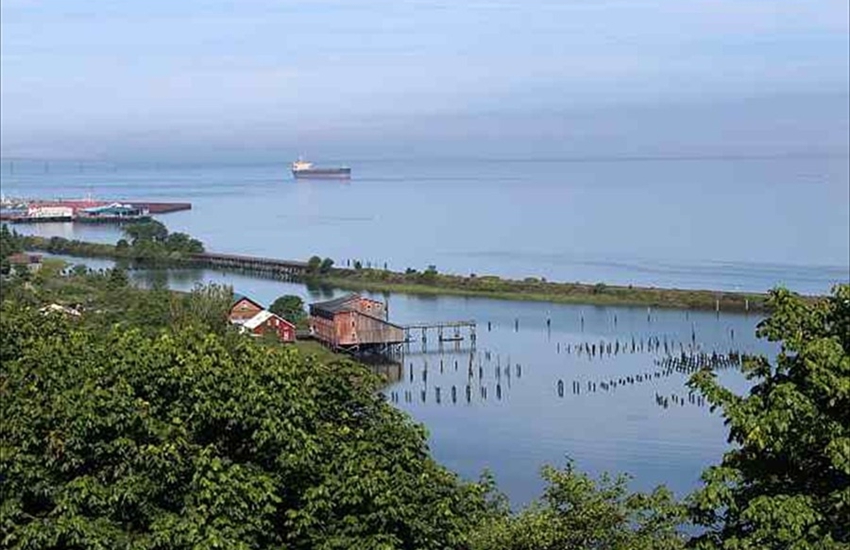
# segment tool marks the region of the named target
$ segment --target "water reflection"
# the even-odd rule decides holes
[[[499,401],[508,401],[512,387],[518,383],[522,376],[521,364],[511,364],[507,358],[504,365],[502,357],[488,350],[467,349],[463,351],[403,353],[401,360],[402,369],[406,369],[406,375],[402,372],[396,382],[389,387],[386,393],[388,400],[393,403],[412,403],[415,395],[419,395],[419,405],[452,405],[485,406],[490,398]]]
[[[701,470],[718,461],[727,447],[723,420],[684,385],[694,364],[716,363],[713,368],[720,382],[740,394],[749,384],[736,367],[745,354],[776,354],[776,345],[755,339],[754,330],[760,316],[616,307],[597,307],[489,300],[476,298],[399,295],[389,295],[390,318],[399,325],[475,318],[479,329],[474,350],[466,339],[461,345],[429,343],[424,352],[418,341],[381,367],[389,382],[383,391],[388,401],[428,427],[430,447],[437,460],[467,478],[476,479],[484,468],[489,468],[510,498],[519,504],[537,496],[543,485],[537,474],[542,463],[561,463],[568,454],[587,472],[628,472],[634,476],[633,488],[647,491],[662,482],[681,495],[696,487]],[[338,291],[228,273],[186,270],[167,274],[169,287],[188,291],[198,282],[227,284],[267,305],[283,294],[298,295],[308,303],[346,294]],[[132,274],[141,285],[162,279],[156,275]],[[380,300],[385,295],[364,293]]]

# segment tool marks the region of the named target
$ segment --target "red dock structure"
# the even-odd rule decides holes
[[[389,349],[405,341],[404,328],[387,320],[387,310],[384,303],[355,294],[350,294],[340,298],[310,305],[310,332],[317,340],[334,349],[362,350],[371,349],[380,351]]]

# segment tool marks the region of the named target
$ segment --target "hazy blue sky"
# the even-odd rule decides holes
[[[2,153],[7,156],[135,158],[279,158],[299,149],[342,158],[431,153],[483,155],[764,154],[806,151],[846,152],[850,127],[850,11],[847,0],[796,1],[780,0],[546,0],[524,1],[312,0],[298,3],[267,0],[151,0],[127,2],[0,0]]]

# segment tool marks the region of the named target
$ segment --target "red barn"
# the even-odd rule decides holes
[[[229,319],[232,323],[240,324],[255,316],[266,308],[247,297],[240,295],[235,295],[228,315]]]
[[[263,310],[241,324],[242,329],[251,333],[252,335],[259,336],[270,333],[277,334],[278,339],[282,342],[295,342],[295,337],[296,329],[295,325],[273,313],[267,310]]]
[[[386,321],[387,311],[384,303],[352,294],[336,299],[310,305],[310,329],[314,337],[333,348],[381,347],[404,342],[404,328]]]

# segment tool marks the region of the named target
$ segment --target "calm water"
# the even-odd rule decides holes
[[[757,316],[616,308],[527,303],[452,297],[424,297],[378,294],[375,298],[388,301],[392,320],[402,323],[471,319],[478,321],[476,350],[470,350],[468,337],[458,345],[446,343],[441,351],[432,332],[426,350],[416,341],[395,364],[379,369],[393,380],[385,392],[389,400],[428,427],[432,451],[439,461],[469,479],[476,479],[486,467],[495,474],[500,487],[518,504],[534,499],[543,487],[537,472],[542,464],[561,464],[569,456],[586,472],[627,472],[634,476],[633,487],[647,490],[664,482],[681,496],[697,486],[699,473],[708,465],[717,462],[726,448],[726,433],[721,418],[700,404],[689,401],[684,374],[666,374],[653,362],[665,353],[647,349],[647,340],[657,338],[675,352],[694,344],[702,351],[723,353],[731,350],[772,355],[775,347],[753,337]],[[337,296],[341,292],[308,290],[306,286],[206,270],[169,271],[136,271],[131,274],[139,285],[164,282],[173,288],[187,290],[199,282],[222,282],[267,304],[282,294],[295,294],[310,302]],[[621,352],[594,356],[575,352],[577,344],[619,343]],[[720,379],[737,391],[745,390],[745,382],[735,370],[720,370]],[[639,375],[648,378],[604,390],[601,384]],[[110,261],[85,260],[92,268],[111,267]],[[668,399],[666,408],[656,402],[658,396]],[[581,393],[573,394],[573,383],[580,385]],[[596,391],[588,391],[587,383],[596,384]],[[559,395],[558,382],[563,382],[563,396]],[[632,338],[638,349],[631,353]]]
[[[193,211],[161,216],[170,229],[188,232],[204,241],[209,250],[302,259],[314,254],[335,258],[338,264],[354,258],[395,269],[433,265],[445,272],[545,277],[552,280],[763,291],[779,283],[801,292],[824,293],[837,281],[847,281],[850,262],[850,178],[847,158],[790,158],[786,159],[593,161],[561,160],[530,161],[516,160],[348,161],[355,174],[351,182],[292,180],[283,161],[280,165],[179,167],[83,166],[54,163],[46,174],[43,164],[16,162],[11,174],[8,162],[2,164],[1,182],[5,196],[68,197],[136,198],[193,202]],[[37,233],[115,242],[117,229],[59,224],[26,228]]]
[[[173,230],[186,231],[204,240],[209,250],[297,258],[318,254],[344,262],[350,258],[398,269],[434,264],[442,271],[577,281],[703,288],[764,290],[780,283],[802,292],[826,292],[834,282],[848,280],[850,205],[847,159],[821,159],[606,162],[440,161],[428,162],[354,161],[352,182],[292,181],[283,166],[147,168],[52,166],[47,174],[41,165],[16,165],[13,175],[4,164],[1,185],[6,196],[136,198],[193,202],[194,210],[160,217]],[[390,315],[398,323],[463,319],[478,320],[477,350],[447,346],[440,352],[432,338],[425,353],[417,342],[396,366],[385,368],[394,381],[385,391],[389,400],[427,426],[434,455],[444,464],[471,479],[489,467],[515,503],[526,502],[540,492],[539,468],[543,463],[561,464],[568,455],[587,471],[631,472],[637,489],[666,483],[681,495],[695,487],[701,469],[718,460],[727,445],[722,419],[689,398],[683,374],[665,375],[655,361],[665,353],[645,347],[649,339],[665,342],[676,352],[690,345],[704,351],[775,353],[771,345],[754,339],[755,316],[669,311],[589,307],[458,298],[389,295]],[[268,304],[281,294],[296,294],[312,302],[335,294],[310,292],[304,286],[209,271],[178,271],[169,273],[135,272],[141,285],[164,277],[173,288],[188,289],[198,282],[223,282]],[[113,228],[51,224],[18,228],[41,234],[114,242],[120,234]],[[576,354],[576,346],[601,343],[619,346],[620,352],[593,356]],[[738,373],[726,369],[720,378],[740,391],[746,386]]]

